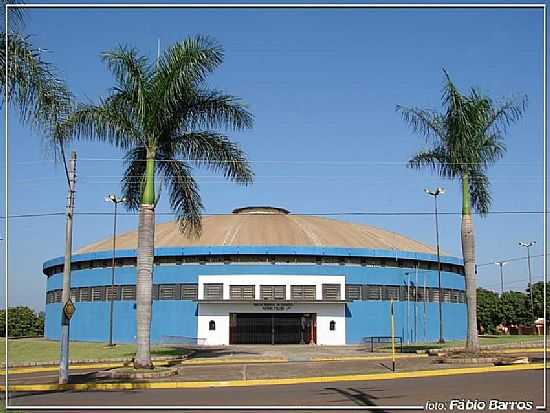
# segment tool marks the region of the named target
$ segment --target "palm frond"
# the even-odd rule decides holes
[[[469,175],[469,189],[472,207],[482,216],[485,216],[489,211],[492,200],[490,192],[490,184],[487,176],[482,171],[477,171]]]
[[[130,148],[138,143],[142,143],[142,135],[140,130],[137,130],[129,114],[125,112],[127,108],[119,105],[113,100],[100,101],[100,105],[82,104],[78,105],[68,116],[61,126],[63,132],[63,136],[75,139],[85,139],[106,142],[110,143],[117,147],[124,149]]]
[[[44,127],[48,128],[57,121],[60,116],[69,110],[72,100],[72,96],[66,85],[59,78],[50,64],[42,60],[39,51],[33,47],[27,39],[17,34],[10,34],[8,38],[7,62],[8,74],[8,85],[6,85],[4,76],[0,76],[0,93],[7,96],[9,101],[17,108],[22,121],[30,122],[32,126],[40,128]],[[6,48],[0,47],[0,63],[4,68],[6,64]],[[0,33],[0,43],[5,44],[5,33]]]
[[[253,116],[247,109],[241,99],[214,90],[212,91],[202,91],[193,97],[188,108],[187,117],[187,124],[189,128],[196,128],[198,127],[207,129],[214,128],[227,128],[235,130],[239,130],[252,128],[253,124]]]
[[[1,7],[0,16],[0,20],[1,31],[11,33],[17,33],[21,31],[24,27],[24,9],[15,7],[10,7],[9,9],[5,6],[10,5],[19,4],[23,3],[22,1],[12,0],[1,0],[0,7]],[[4,27],[5,25],[5,18],[7,9],[9,10],[8,19],[8,28]]]
[[[102,61],[106,63],[108,68],[113,74],[119,85],[119,89],[123,91],[134,101],[135,109],[141,122],[145,122],[147,110],[147,94],[148,84],[152,76],[152,72],[146,57],[139,55],[136,49],[130,48],[123,46],[118,46],[116,49],[102,53]]]
[[[245,154],[238,145],[230,140],[226,136],[210,131],[204,131],[200,132],[188,132],[173,139],[173,149],[176,154],[190,160],[198,166],[202,166],[216,172],[222,172],[225,177],[232,181],[246,185],[252,183],[254,174]]]
[[[459,174],[458,170],[459,168],[448,155],[444,147],[440,146],[433,147],[435,148],[420,151],[409,160],[407,166],[413,169],[421,169],[426,167],[436,172],[440,176],[447,178],[456,178]]]
[[[176,216],[181,231],[191,237],[199,237],[201,233],[201,217],[203,206],[198,186],[191,173],[191,168],[183,162],[174,160],[165,159],[169,162],[157,162],[158,168],[163,177],[164,184],[168,189],[170,195],[169,200],[170,205]]]
[[[125,206],[131,210],[139,210],[144,180],[146,163],[145,161],[147,152],[144,146],[138,146],[126,152],[124,160],[126,168],[124,172],[121,184],[122,184],[122,194],[127,200]]]
[[[510,126],[521,118],[527,109],[528,101],[528,97],[525,95],[519,98],[514,98],[508,99],[501,103],[491,108],[491,113],[487,120],[485,130],[488,131],[492,129],[496,131],[499,134],[505,134]]]
[[[191,37],[175,44],[166,50],[157,63],[157,68],[152,83],[157,91],[156,95],[160,96],[160,102],[164,105],[173,105],[178,103],[182,96],[195,89],[199,83],[203,81],[209,73],[213,72],[223,62],[223,49],[212,39],[206,36],[200,36]]]
[[[401,113],[403,120],[410,125],[414,132],[425,136],[426,138],[433,137],[441,139],[445,137],[444,123],[441,115],[433,111],[425,110],[397,105],[396,110]]]
[[[498,134],[487,134],[480,137],[479,147],[477,149],[477,154],[478,164],[482,170],[486,170],[488,166],[493,164],[497,161],[503,158],[506,151],[506,147],[505,143]]]

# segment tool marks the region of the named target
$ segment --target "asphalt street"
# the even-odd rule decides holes
[[[341,382],[306,384],[216,388],[205,389],[144,390],[99,392],[95,391],[82,392],[14,393],[10,395],[9,406],[170,406],[221,406],[220,411],[224,411],[224,406],[332,406],[336,412],[340,406],[354,406],[363,411],[394,412],[393,408],[370,409],[365,406],[424,406],[427,400],[448,402],[452,399],[467,399],[488,401],[492,399],[532,401],[536,405],[541,405],[543,401],[543,370],[538,370],[525,371],[489,373],[436,377],[354,382]],[[190,410],[196,411],[201,410],[195,407]],[[520,411],[514,409],[506,411]]]

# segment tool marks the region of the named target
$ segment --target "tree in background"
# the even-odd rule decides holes
[[[544,282],[538,282],[532,284],[533,293],[534,311],[535,317],[544,318],[544,302],[543,298],[544,290]],[[546,287],[547,297],[546,316],[550,315],[550,283],[547,283]],[[529,288],[527,288],[526,292],[529,297]]]
[[[22,306],[17,307],[10,307],[8,310],[8,329],[9,337],[27,337],[43,336],[44,332],[44,312],[36,313],[30,308]],[[6,337],[5,312],[7,310],[0,310],[0,337]]]
[[[532,326],[534,321],[532,318],[529,305],[529,300],[527,295],[521,292],[509,291],[502,294],[499,301],[499,312],[502,323],[509,325],[519,325]]]
[[[445,81],[442,99],[443,112],[398,106],[397,109],[413,130],[428,139],[430,147],[419,152],[410,159],[408,166],[415,169],[429,168],[437,172],[440,177],[460,181],[462,192],[462,213],[461,236],[465,275],[465,284],[468,319],[466,350],[470,352],[479,352],[479,342],[477,326],[477,296],[475,266],[475,248],[472,210],[483,216],[488,213],[491,202],[490,186],[487,174],[488,167],[492,165],[504,155],[506,149],[503,140],[506,130],[511,124],[520,119],[526,107],[526,97],[518,101],[511,99],[498,103],[473,88],[468,95],[462,94],[456,87],[444,69]]]
[[[194,236],[200,235],[202,206],[198,186],[192,174],[192,166],[203,167],[222,174],[227,179],[242,184],[252,183],[253,174],[244,152],[226,136],[213,130],[220,128],[240,130],[252,127],[253,119],[240,99],[208,87],[206,79],[223,61],[223,49],[207,37],[197,36],[174,44],[155,62],[151,62],[136,50],[122,46],[103,54],[103,60],[115,78],[116,84],[109,96],[98,103],[78,106],[60,130],[61,135],[107,142],[126,152],[126,169],[122,181],[122,193],[128,200],[127,206],[139,212],[137,260],[136,295],[137,350],[134,364],[135,368],[153,368],[150,353],[150,334],[152,303],[152,274],[154,258],[155,209],[160,193],[154,190],[159,179],[167,189],[170,205],[180,224],[180,230]]]
[[[477,312],[478,328],[482,327],[486,333],[492,334],[496,332],[496,326],[500,324],[501,320],[499,309],[499,296],[497,293],[481,288],[477,288]]]

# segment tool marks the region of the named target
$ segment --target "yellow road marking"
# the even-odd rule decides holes
[[[544,348],[527,348],[525,349],[512,349],[494,350],[495,353],[505,353],[503,354],[512,353],[531,353],[540,352],[544,353]],[[550,348],[546,350],[550,352]],[[490,350],[484,350],[490,352],[492,351]]]
[[[103,383],[69,384],[62,385],[56,384],[47,384],[9,385],[8,390],[13,392],[36,391],[60,391],[64,390],[81,391],[93,390],[100,391],[154,389],[189,389],[219,387],[234,387],[301,384],[350,381],[371,381],[444,376],[514,371],[542,369],[543,363],[523,365],[496,366],[433,370],[390,373],[381,373],[315,377],[267,379],[217,381],[173,382],[121,383]],[[0,391],[5,391],[5,386],[0,386]]]

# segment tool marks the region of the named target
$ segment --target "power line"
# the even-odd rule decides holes
[[[502,259],[496,260],[492,262],[489,262],[477,265],[478,268],[483,266],[494,265],[496,261],[503,262],[510,262],[523,260],[528,259],[527,255],[522,257],[518,257],[507,259]],[[531,258],[538,257],[550,256],[550,254],[540,254],[536,255],[531,255]]]
[[[408,161],[365,161],[343,160],[339,161],[333,160],[248,160],[247,163],[252,164],[325,164],[340,165],[344,164],[355,165],[408,165]],[[171,160],[155,160],[155,162],[183,162],[206,163],[210,162],[227,163],[236,163],[240,161],[224,160],[202,159],[173,159]],[[78,161],[81,162],[126,162],[126,158],[83,158]],[[541,163],[531,162],[523,161],[525,162],[500,162],[499,165],[541,165]],[[14,162],[14,164],[27,164],[51,162],[56,162],[53,160],[38,160],[34,161],[22,161]],[[466,165],[480,163],[468,163],[455,162],[447,164]],[[132,160],[139,162],[146,162],[145,158],[144,160]]]
[[[297,212],[289,215],[312,216],[434,216],[433,212],[415,212],[411,211],[407,212],[403,211],[391,212],[371,212],[352,211],[348,212],[330,212],[308,213]],[[48,213],[39,213],[17,214],[8,216],[8,219],[17,218],[25,218],[64,215],[64,212],[50,212]],[[542,214],[545,212],[539,211],[490,211],[486,215],[535,214]],[[113,215],[113,212],[82,211],[84,212],[74,212],[75,215]],[[235,214],[229,212],[227,213],[202,213],[201,216],[230,216]],[[462,215],[462,212],[438,212],[439,215]],[[157,211],[155,215],[174,215],[174,212],[164,211]],[[138,215],[138,211],[134,212],[119,212],[118,215]],[[479,264],[478,267],[493,264],[494,262]],[[278,215],[278,213],[271,213],[267,212],[261,215]],[[6,219],[6,216],[0,216],[0,219]],[[520,259],[522,258],[511,259],[505,261]],[[472,212],[473,215],[480,214]],[[537,255],[531,256],[536,257]]]

